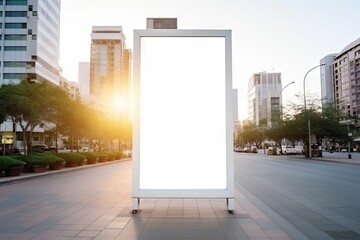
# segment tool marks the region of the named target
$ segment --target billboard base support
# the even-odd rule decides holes
[[[136,214],[139,209],[140,202],[140,198],[132,198],[132,210],[133,208],[132,213],[135,214]]]
[[[226,199],[227,209],[229,213],[233,213],[234,212],[234,208],[235,202],[234,198],[228,198]]]

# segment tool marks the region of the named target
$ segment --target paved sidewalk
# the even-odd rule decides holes
[[[323,152],[323,157],[319,157],[313,158],[314,160],[332,162],[337,162],[341,163],[350,164],[360,165],[360,153],[356,152],[352,152],[350,153],[351,157],[349,160],[349,154],[346,152],[336,152],[332,153],[328,152]]]
[[[24,181],[14,181],[0,185],[0,240],[10,239],[23,240],[27,239],[50,240],[91,240],[124,239],[157,240],[190,239],[219,240],[223,239],[268,240],[307,239],[301,232],[288,226],[284,222],[271,220],[276,218],[260,210],[244,193],[241,189],[236,188],[235,194],[236,202],[234,215],[226,211],[225,199],[141,199],[141,210],[135,216],[131,212],[131,161],[123,161],[109,164],[98,165],[84,170],[65,170],[58,174],[53,174]],[[28,177],[24,175],[21,179]]]

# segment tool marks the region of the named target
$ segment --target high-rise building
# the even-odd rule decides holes
[[[358,39],[347,45],[340,53],[327,56],[319,61],[325,64],[324,69],[321,73],[321,78],[322,98],[334,103],[337,109],[343,113],[352,116],[360,116],[360,37]],[[331,95],[333,99],[332,101]]]
[[[35,81],[47,81],[59,86],[60,77],[59,56],[60,28],[60,0],[0,0],[0,25],[1,29],[0,42],[0,84],[17,83],[25,79]]]
[[[69,97],[73,100],[79,100],[80,98],[80,93],[79,86],[77,82],[70,81],[64,77],[62,76],[60,79],[60,83],[59,85],[62,90],[68,93]]]
[[[88,101],[90,97],[90,62],[80,62],[79,65],[78,76],[78,80],[80,92],[81,99],[85,101]]]
[[[333,103],[334,101],[334,90],[332,78],[332,69],[331,64],[334,60],[337,54],[331,54],[326,56],[322,59],[320,61],[321,64],[324,64],[324,66],[320,68],[321,82],[321,89],[322,103]]]
[[[146,27],[148,29],[177,29],[177,18],[147,18],[147,22]]]
[[[254,74],[250,79],[248,85],[248,119],[254,122],[254,124],[259,125],[262,121],[266,121],[267,126],[272,126],[273,122],[279,120],[280,116],[281,98],[281,91],[282,87],[281,78],[281,73],[269,73],[263,72]]]
[[[109,113],[115,113],[124,116],[129,116],[130,96],[131,51],[125,47],[125,36],[121,26],[95,26],[92,28],[91,39],[90,79],[90,93],[97,103],[99,110]]]

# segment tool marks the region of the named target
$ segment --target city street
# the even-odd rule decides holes
[[[235,167],[235,187],[236,209],[234,214],[227,213],[224,199],[141,199],[141,212],[135,215],[131,214],[131,161],[125,161],[39,177],[0,185],[0,239],[54,239],[58,240],[73,239],[81,240],[134,239],[238,239],[242,240],[329,239],[360,239],[360,165],[325,161],[307,160],[300,156],[269,156],[262,153],[255,154],[247,153],[234,153]],[[324,156],[329,159],[338,155],[326,155]],[[355,152],[353,159],[355,163],[358,156]],[[347,153],[337,156],[346,158]]]
[[[236,186],[240,191],[244,191],[246,195],[252,199],[256,205],[269,215],[274,214],[272,219],[281,218],[305,234],[309,239],[360,239],[360,165],[354,165],[306,160],[301,156],[266,156],[262,154],[235,154]],[[324,157],[331,158],[338,157],[338,159],[347,157],[347,153],[324,153]],[[358,159],[359,153],[352,153],[353,158]]]

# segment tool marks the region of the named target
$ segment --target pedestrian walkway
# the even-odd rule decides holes
[[[360,165],[360,153],[356,152],[352,152],[350,153],[350,157],[349,159],[349,154],[346,152],[332,152],[334,153],[327,152],[323,152],[323,157],[319,157],[313,158],[315,160],[331,162],[336,162],[350,164]]]
[[[273,221],[269,215],[263,213],[240,189],[236,188],[235,196],[236,200],[235,211],[232,215],[226,209],[225,199],[141,199],[141,209],[135,216],[131,212],[131,161],[123,161],[91,167],[78,168],[69,170],[65,169],[55,174],[23,180],[31,175],[25,175],[17,179],[0,185],[0,240],[10,239],[23,240],[27,239],[50,240],[91,240],[124,239],[128,240],[137,239],[143,240],[160,239],[203,239],[210,240],[233,239],[256,240],[294,239],[302,233],[288,227],[280,221]]]

